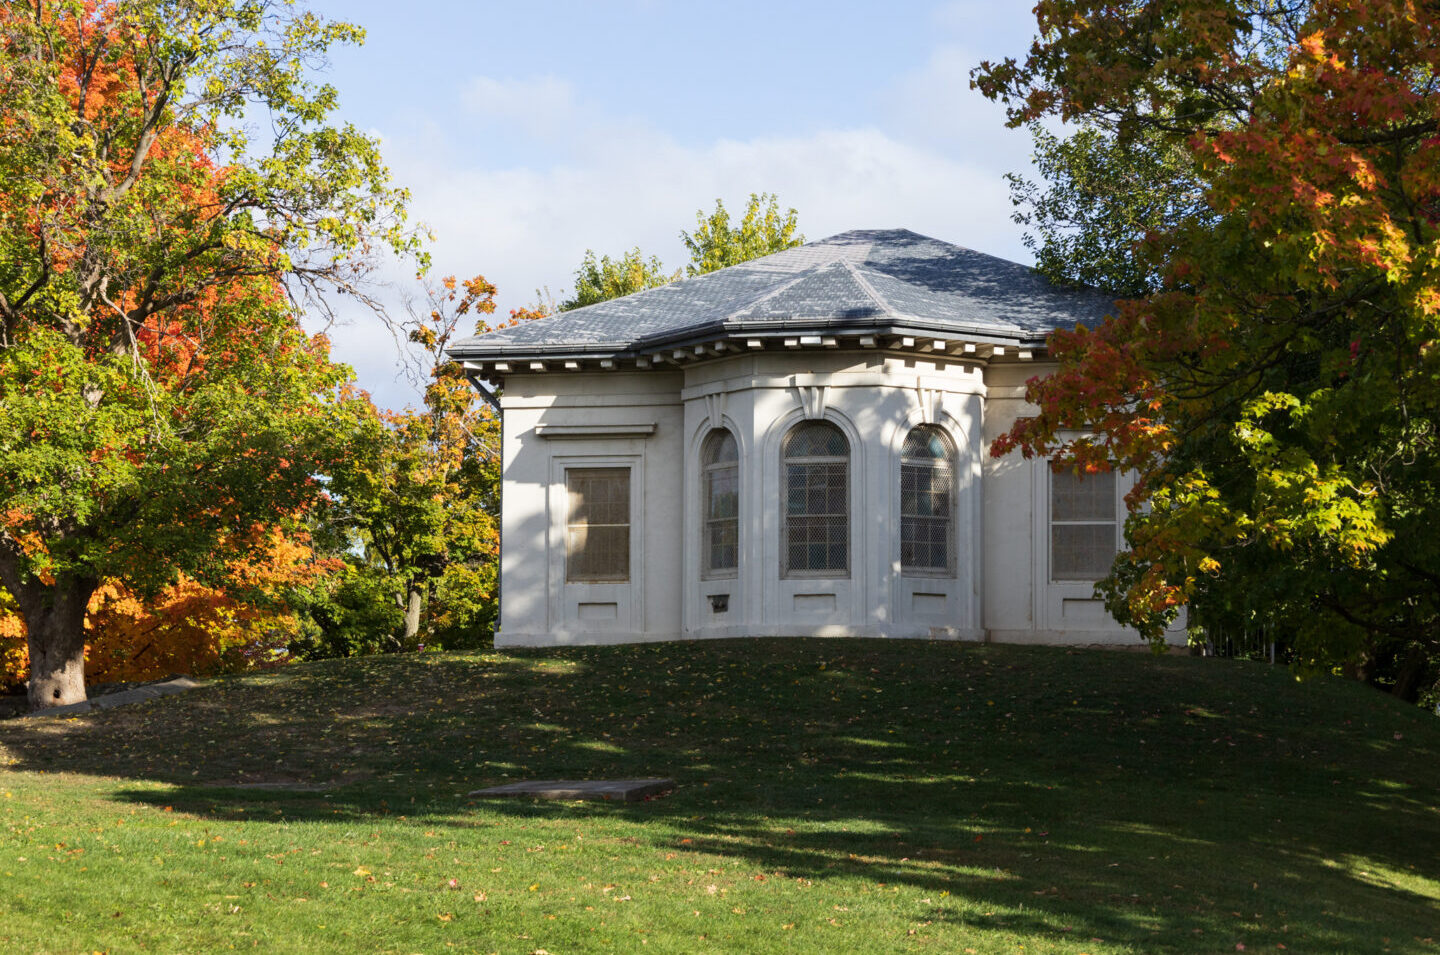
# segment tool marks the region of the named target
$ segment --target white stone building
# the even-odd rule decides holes
[[[501,620],[497,646],[548,645],[771,635],[909,637],[1080,644],[1137,643],[1138,636],[1114,623],[1092,592],[1122,542],[1124,478],[1054,475],[1043,461],[990,457],[988,447],[1025,410],[1025,381],[1046,371],[1044,337],[1052,328],[1098,321],[1111,304],[1103,295],[1052,286],[1028,268],[901,230],[850,232],[692,279],[464,340],[450,350],[475,377],[499,386],[503,420]]]

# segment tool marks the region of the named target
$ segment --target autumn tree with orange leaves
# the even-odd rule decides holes
[[[1029,385],[1038,414],[1017,424],[994,449],[1054,457],[1059,467],[1134,469],[1140,476],[1126,527],[1131,550],[1118,559],[1104,587],[1112,613],[1155,639],[1184,604],[1197,624],[1271,628],[1288,634],[1302,668],[1344,668],[1413,700],[1434,683],[1440,658],[1440,280],[1440,8],[1407,0],[1150,0],[1122,5],[1094,0],[1040,0],[1037,37],[1027,58],[982,65],[972,80],[986,95],[1006,101],[1014,125],[1058,119],[1101,133],[1106,148],[1138,146],[1154,155],[1185,156],[1171,168],[1200,191],[1204,214],[1155,219],[1134,252],[1143,264],[1133,275],[1158,277],[1156,291],[1118,303],[1114,316],[1097,328],[1057,332],[1050,342],[1060,370]],[[1109,239],[1079,251],[1114,248]]]
[[[228,541],[227,549],[233,553],[223,573],[209,573],[205,583],[181,572],[160,590],[142,594],[113,579],[103,580],[88,602],[85,630],[85,672],[87,683],[152,680],[179,672],[202,677],[273,666],[294,659],[294,652],[315,628],[308,611],[308,597],[342,571],[343,561],[332,555],[318,554],[305,530],[283,532],[273,525],[257,527],[242,547]],[[0,588],[0,693],[23,687],[30,671],[25,627],[7,592]],[[307,510],[308,518],[324,509]]]
[[[201,584],[222,580],[269,535],[256,529],[295,521],[320,493],[315,477],[330,470],[362,413],[342,368],[330,362],[324,340],[307,336],[297,322],[298,305],[335,291],[355,293],[375,249],[418,256],[418,237],[404,225],[405,194],[392,186],[372,138],[330,120],[337,94],[310,74],[332,44],[360,41],[361,31],[270,0],[34,2],[0,7],[0,580],[25,622],[30,663],[29,699],[35,709],[84,699],[84,616],[100,582],[111,579],[144,596],[173,583],[181,570]]]

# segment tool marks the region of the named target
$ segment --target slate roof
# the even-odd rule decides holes
[[[1029,267],[899,229],[851,231],[700,276],[456,342],[448,351],[457,359],[628,355],[668,346],[735,336],[760,337],[811,332],[833,336],[848,334],[926,334],[1038,345],[1052,328],[1097,323],[1112,307],[1112,298],[1095,290],[1057,287]]]

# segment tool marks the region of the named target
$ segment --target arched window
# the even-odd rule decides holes
[[[811,576],[847,576],[849,571],[849,504],[848,481],[849,448],[847,440],[837,427],[821,421],[808,421],[794,427],[785,437],[782,447],[784,514],[782,548],[783,572],[788,575]]]
[[[707,437],[702,448],[703,572],[705,576],[730,576],[738,569],[738,546],[739,456],[737,442],[729,430],[716,429]]]
[[[919,426],[908,433],[901,452],[901,571],[928,574],[950,574],[954,572],[952,540],[955,485],[954,455],[948,439],[937,427]]]

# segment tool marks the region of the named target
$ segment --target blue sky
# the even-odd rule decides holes
[[[455,0],[311,0],[313,10],[366,27],[366,45],[334,52],[327,77],[341,92],[341,115],[377,136],[396,180],[413,191],[412,214],[435,231],[433,275],[482,273],[499,287],[501,311],[533,302],[543,286],[561,298],[586,248],[613,255],[637,245],[675,269],[685,261],[679,234],[719,198],[738,210],[750,192],[771,191],[799,211],[800,227],[810,240],[853,228],[903,227],[1018,261],[1029,261],[1010,213],[1004,173],[1026,168],[1030,146],[1026,133],[1004,129],[1003,111],[968,90],[968,70],[982,59],[1022,54],[1034,29],[1028,2],[855,2],[639,0],[466,3]],[[375,321],[353,312],[332,333],[337,358],[349,362],[380,405],[399,406],[415,399],[397,372],[394,340]],[[407,269],[398,265],[387,272],[396,285],[391,301],[418,290]]]

